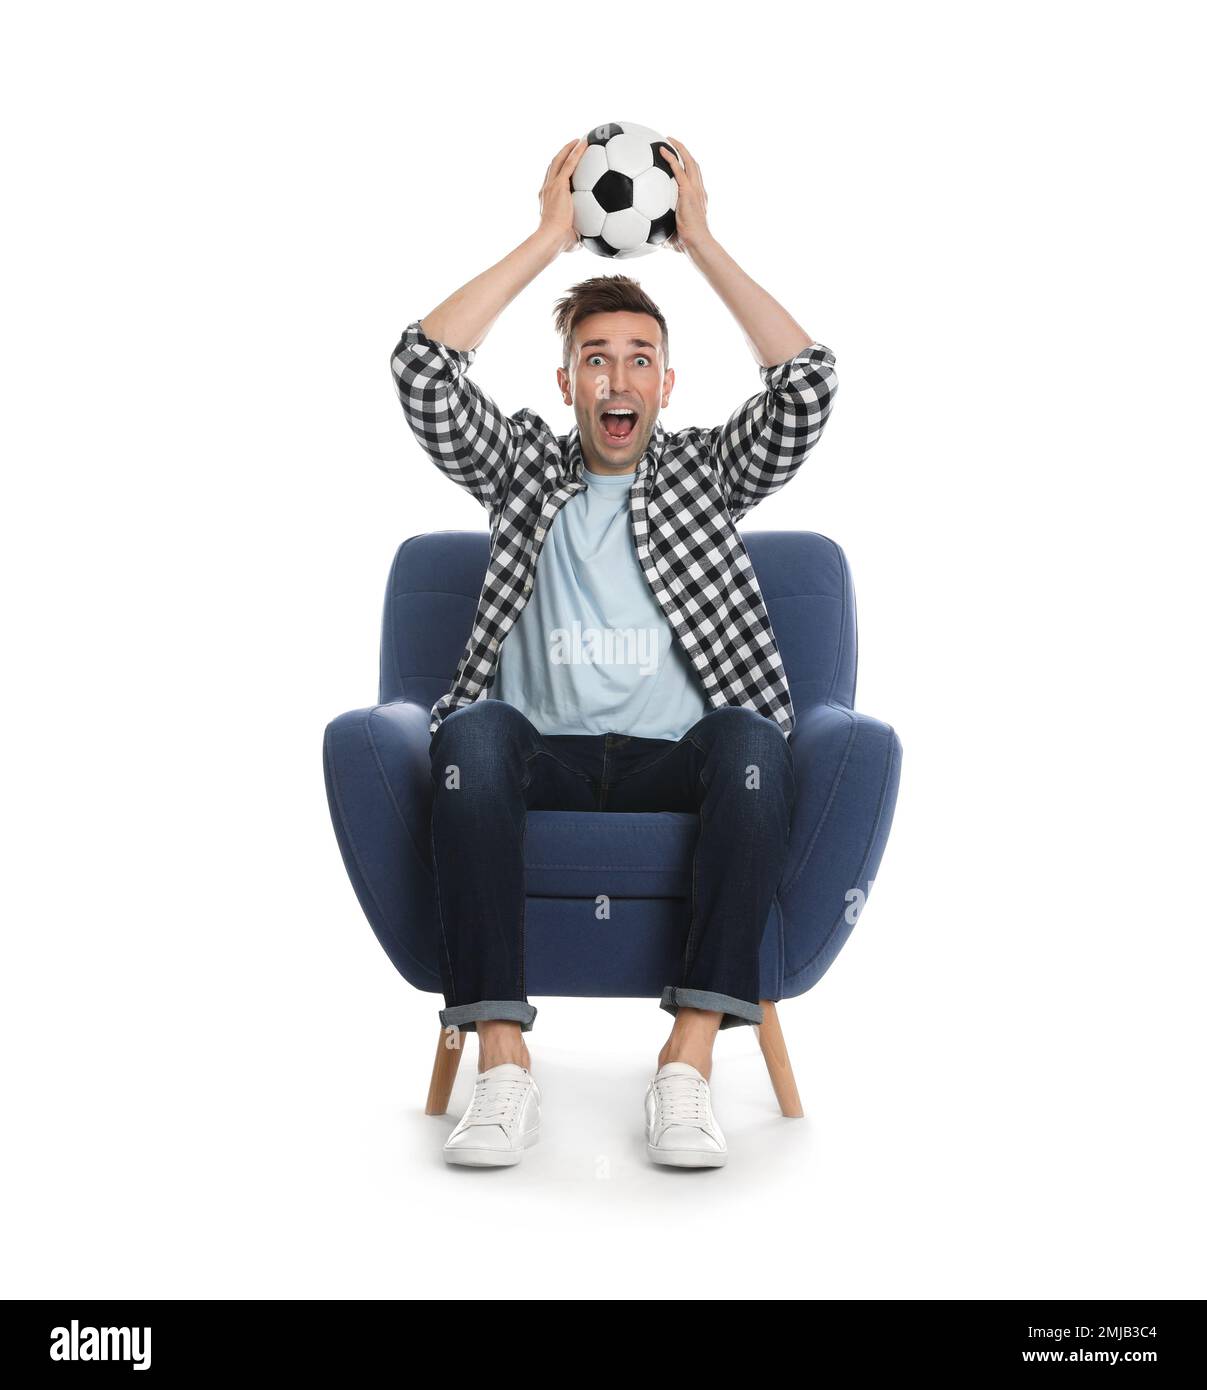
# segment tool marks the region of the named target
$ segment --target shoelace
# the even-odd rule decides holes
[[[515,1078],[478,1077],[476,1081],[474,1097],[465,1121],[466,1125],[480,1125],[505,1124],[509,1121],[513,1108],[529,1083]]]
[[[704,1126],[710,1122],[704,1081],[681,1074],[673,1074],[655,1081],[663,1125],[680,1124]]]

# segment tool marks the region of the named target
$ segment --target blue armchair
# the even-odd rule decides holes
[[[846,941],[866,899],[886,845],[897,796],[902,750],[893,727],[854,711],[858,632],[853,589],[845,555],[834,541],[812,532],[743,532],[788,675],[797,720],[789,741],[798,783],[788,861],[762,938],[760,991],[765,1020],[756,1030],[783,1115],[803,1115],[774,1002],[802,994],[820,980]],[[447,531],[415,536],[398,547],[387,590],[381,643],[379,704],[341,715],[327,726],[324,744],[325,781],[336,838],[360,905],[396,970],[418,989],[441,994],[430,834],[429,710],[449,686],[470,629],[489,558],[486,533]],[[531,811],[526,836],[525,974],[529,996],[659,997],[667,980],[675,979],[688,924],[691,862],[699,821],[689,814]],[[441,1030],[426,1113],[444,1114],[459,1063],[461,1033],[449,1047]],[[602,893],[625,906],[604,923],[595,918],[595,898]]]

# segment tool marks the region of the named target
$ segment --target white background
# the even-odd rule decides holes
[[[1201,567],[1204,342],[1201,53],[1190,6],[892,4],[696,7],[306,5],[29,5],[6,11],[0,61],[4,146],[5,877],[3,999],[3,1292],[11,1296],[1203,1297],[1203,1035]],[[374,940],[343,871],[325,805],[319,747],[329,718],[375,701],[380,602],[395,545],[423,530],[486,526],[485,513],[427,462],[405,427],[387,365],[400,330],[534,231],[545,166],[565,141],[608,119],[636,120],[683,139],[702,165],[713,233],[837,358],[841,390],[823,441],[802,474],[744,525],[821,530],[847,550],[860,606],[859,708],[895,725],[906,749],[896,821],[866,913],[827,977],[781,1011],[807,1118],[780,1118],[750,1029],[721,1035],[712,1092],[732,1153],[726,1170],[682,1175],[646,1163],[640,1102],[670,1020],[654,1001],[543,1000],[530,1043],[545,1102],[543,1141],[515,1171],[449,1170],[439,1151],[473,1084],[468,1057],[446,1118],[422,1115],[440,1001],[405,984]],[[687,258],[665,251],[626,265],[667,313],[677,383],[666,426],[715,425],[760,384],[739,329]],[[606,263],[581,250],[552,264],[498,320],[471,370],[508,412],[528,404],[564,431],[552,301]]]

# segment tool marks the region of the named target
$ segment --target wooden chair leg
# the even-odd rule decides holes
[[[425,1110],[426,1115],[442,1115],[446,1113],[451,1093],[457,1074],[467,1033],[456,1027],[442,1028],[440,1031]]]
[[[755,1028],[774,1091],[784,1117],[791,1118],[802,1118],[804,1114],[774,1001],[760,1000],[763,1011],[763,1023]]]

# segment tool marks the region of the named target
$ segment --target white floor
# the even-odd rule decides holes
[[[726,1169],[689,1173],[650,1166],[643,1152],[642,1096],[670,1019],[653,1001],[542,1000],[529,1046],[544,1098],[542,1139],[515,1169],[480,1171],[446,1166],[439,1147],[469,1097],[477,1054],[470,1043],[447,1117],[423,1115],[439,999],[414,992],[393,973],[334,872],[329,897],[299,934],[292,965],[274,958],[271,930],[237,952],[168,953],[174,969],[195,971],[189,988],[163,1000],[122,998],[120,962],[93,961],[111,988],[86,990],[87,962],[78,964],[73,1028],[28,1037],[31,1067],[8,1076],[24,1121],[9,1136],[7,1193],[22,1195],[6,1236],[4,1294],[185,1297],[656,1296],[942,1297],[1203,1296],[1198,1249],[1182,1235],[1199,1216],[1195,1104],[1175,1073],[1146,1080],[1126,1030],[1102,1026],[1117,1001],[1100,987],[1068,1001],[1003,959],[993,993],[952,992],[952,973],[928,974],[892,914],[887,875],[879,919],[871,903],[841,958],[815,990],[781,1009],[806,1114],[793,1122],[779,1116],[753,1032],[738,1028],[720,1036],[713,1079],[714,1103],[732,1152]]]

